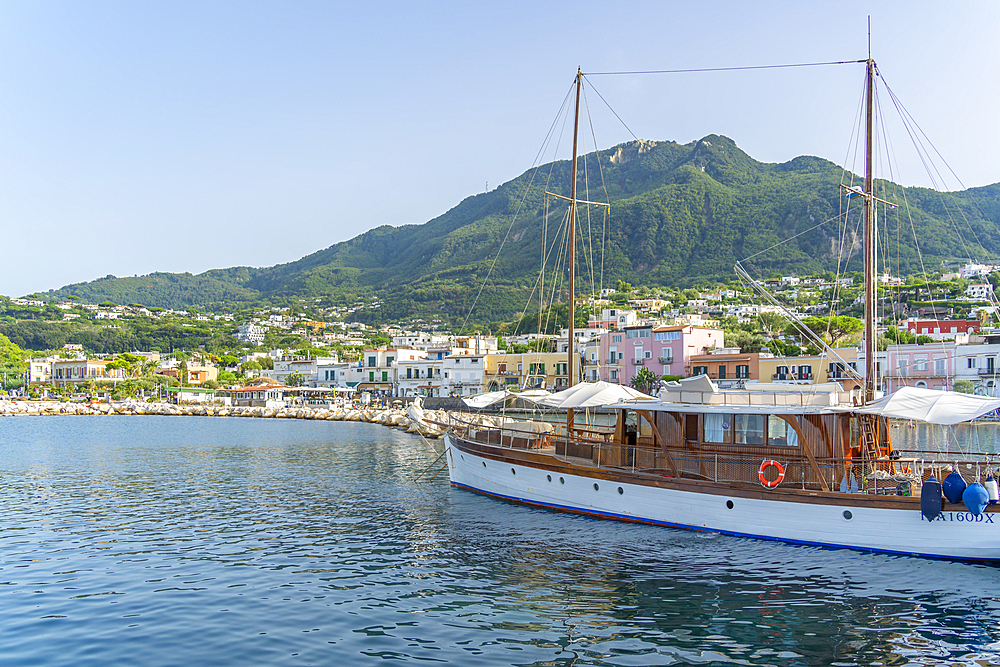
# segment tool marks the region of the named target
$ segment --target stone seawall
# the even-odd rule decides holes
[[[85,404],[53,401],[0,401],[0,416],[99,415],[141,415],[275,418],[367,422],[397,428],[429,438],[439,438],[444,434],[439,428],[426,422],[417,422],[404,411],[396,409],[368,409],[293,407],[281,408],[238,407],[127,402]],[[425,420],[447,422],[447,413],[428,410],[424,412]]]

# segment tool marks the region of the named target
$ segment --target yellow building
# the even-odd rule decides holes
[[[486,355],[486,376],[484,380],[485,391],[496,391],[502,388],[513,389],[545,389],[552,390],[569,386],[567,370],[568,362],[566,353],[537,353],[503,354]]]
[[[760,357],[758,361],[759,377],[760,383],[821,384],[831,381],[840,382],[846,392],[860,387],[860,383],[852,377],[846,369],[845,364],[856,370],[858,358],[858,348],[837,348],[837,353],[842,357],[843,363],[825,352],[818,355],[807,355],[792,357]]]

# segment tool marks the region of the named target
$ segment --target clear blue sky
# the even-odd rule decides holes
[[[867,55],[866,15],[872,14],[873,52],[883,76],[968,187],[1000,181],[1000,2],[615,2],[375,3],[317,2],[32,2],[0,2],[0,294],[18,296],[100,277],[285,263],[380,225],[422,224],[467,197],[508,180],[530,167],[579,65],[585,72],[706,67],[860,59]],[[728,136],[757,160],[776,162],[811,153],[844,165],[861,90],[862,65],[732,74],[595,77],[592,82],[640,138],[688,142],[714,132]],[[590,96],[599,145],[603,148],[631,138]],[[904,184],[928,184],[918,162],[904,156],[907,138],[894,136]]]

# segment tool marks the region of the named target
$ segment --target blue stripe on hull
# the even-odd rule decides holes
[[[826,548],[839,548],[878,553],[955,561],[984,562],[983,559],[899,551],[840,544],[826,543],[780,538],[769,536],[676,523],[629,515],[625,515],[550,503],[490,492],[457,482],[452,481],[451,485],[464,490],[515,503],[588,516],[595,518],[624,521],[701,532],[708,532],[740,537]]]

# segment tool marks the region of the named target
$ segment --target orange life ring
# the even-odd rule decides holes
[[[758,472],[759,480],[762,485],[767,488],[774,488],[781,484],[784,479],[785,473],[785,468],[779,463],[773,460],[764,460],[761,465]],[[772,466],[779,472],[774,480],[768,481],[765,476],[765,471]]]

